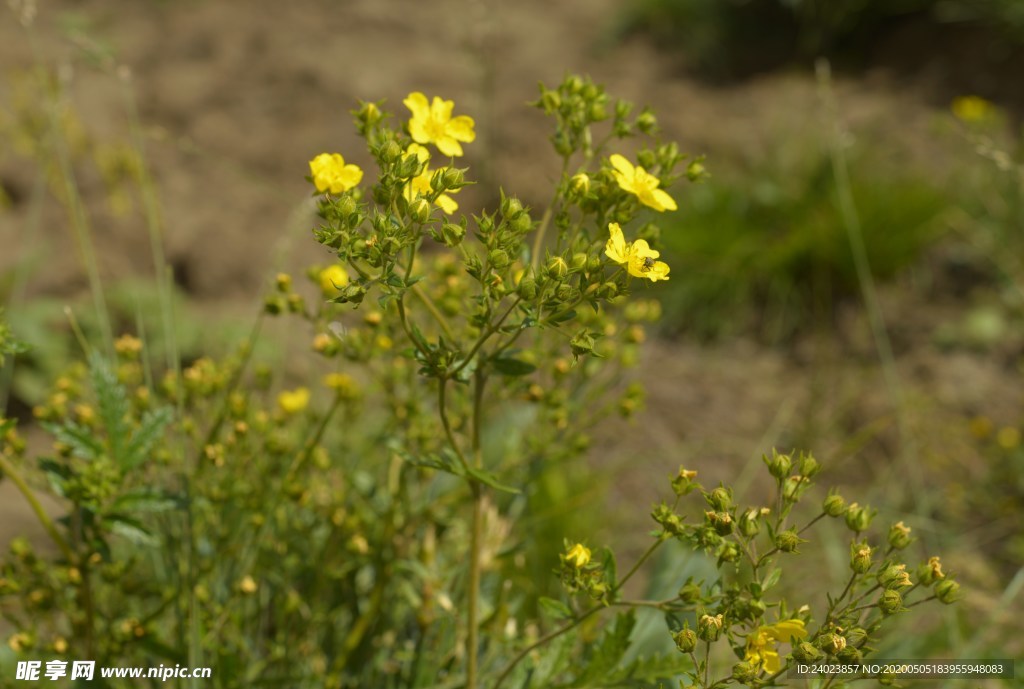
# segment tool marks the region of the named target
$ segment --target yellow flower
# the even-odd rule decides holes
[[[432,103],[428,103],[427,97],[421,92],[412,92],[403,102],[413,114],[409,122],[409,133],[418,144],[433,143],[441,153],[447,156],[460,156],[464,153],[459,142],[471,142],[475,140],[474,121],[468,116],[451,117],[454,101],[445,101],[435,95]]]
[[[246,575],[239,583],[239,588],[243,593],[251,595],[258,590],[258,584],[250,575]]]
[[[609,159],[614,169],[613,174],[619,186],[624,190],[637,196],[640,202],[659,212],[677,209],[677,204],[664,190],[658,189],[660,183],[657,177],[646,172],[643,168],[638,166],[634,167],[626,158],[618,154],[613,154]]]
[[[1013,450],[1021,444],[1021,432],[1016,428],[1007,426],[1000,429],[996,435],[996,440],[999,446],[1006,450]]]
[[[404,196],[410,202],[414,200],[417,194],[426,197],[433,193],[430,182],[435,172],[442,172],[448,168],[441,168],[437,171],[433,171],[427,166],[421,174],[411,179],[404,189]],[[447,194],[440,194],[434,202],[447,214],[453,214],[458,208],[458,203]],[[406,150],[406,155],[415,155],[421,163],[428,161],[430,157],[429,151],[423,146],[413,142]],[[453,194],[459,190],[452,190]]]
[[[610,238],[606,245],[605,254],[617,263],[626,265],[630,275],[649,279],[653,282],[660,280],[667,280],[670,269],[666,263],[653,260],[659,257],[660,253],[650,248],[645,240],[639,239],[631,243],[626,243],[621,228],[618,223],[609,223]]]
[[[580,543],[576,543],[567,553],[564,557],[566,562],[572,564],[575,568],[580,569],[587,565],[590,561],[591,557],[591,551]]]
[[[282,411],[288,414],[298,413],[307,407],[310,399],[310,391],[304,387],[300,387],[294,390],[281,392],[278,397],[278,405]]]
[[[780,657],[775,648],[779,642],[791,643],[795,640],[800,640],[808,636],[803,621],[798,619],[777,622],[772,625],[760,627],[747,637],[745,660],[749,662],[759,670],[763,668],[767,673],[776,673],[781,667]]]
[[[342,156],[338,154],[321,153],[309,162],[312,179],[317,190],[322,193],[328,191],[334,194],[339,194],[352,188],[359,184],[363,176],[362,170],[354,164],[346,164]]]
[[[978,96],[971,95],[969,96],[962,96],[953,100],[951,107],[952,112],[956,118],[964,122],[981,122],[987,120],[995,113],[996,107],[992,102]]]
[[[341,289],[349,283],[349,276],[343,267],[339,264],[334,264],[318,273],[318,278],[321,290],[325,297],[330,298],[338,295]]]

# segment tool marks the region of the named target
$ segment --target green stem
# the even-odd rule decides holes
[[[517,296],[511,305],[501,317],[479,336],[476,342],[469,352],[464,358],[462,362],[446,374],[446,378],[452,378],[465,368],[484,344],[502,325],[507,318],[518,305],[522,298]]]
[[[554,208],[558,199],[559,188],[565,177],[569,162],[570,156],[564,156],[562,168],[559,178],[559,187],[556,187],[555,196],[545,211],[537,230],[531,252],[531,266],[535,271],[538,266],[539,262],[540,251],[543,245],[543,241],[554,213]]]
[[[29,504],[41,525],[60,550],[69,564],[73,564],[75,560],[74,554],[68,543],[56,528],[53,522],[40,503],[32,490],[16,468],[11,464],[6,456],[0,453],[0,473],[10,478]]]
[[[470,482],[473,504],[470,551],[470,564],[467,618],[467,676],[466,689],[476,689],[479,647],[478,626],[481,573],[481,556],[483,529],[484,484],[468,476]],[[481,438],[481,430],[483,419],[483,397],[486,378],[482,370],[478,368],[474,373],[473,421],[472,436],[473,459],[475,468],[481,469],[483,465]]]

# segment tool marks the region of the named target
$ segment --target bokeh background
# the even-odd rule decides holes
[[[128,330],[155,300],[149,231],[160,231],[177,288],[178,333],[185,356],[226,351],[249,326],[275,273],[330,260],[312,240],[307,160],[323,150],[360,151],[349,113],[358,100],[381,100],[396,114],[409,90],[441,95],[475,118],[479,137],[464,159],[481,183],[461,194],[464,209],[495,205],[497,184],[538,208],[559,172],[543,115],[525,105],[537,97],[537,82],[554,83],[570,72],[586,73],[616,95],[655,109],[664,138],[706,158],[709,180],[674,190],[681,209],[660,220],[673,280],[657,292],[666,314],[635,375],[649,388],[645,413],[599,431],[586,467],[564,479],[564,518],[625,552],[642,550],[648,511],[681,463],[699,470],[707,485],[727,478],[752,497],[758,495],[760,453],[773,447],[810,449],[827,464],[823,482],[865,493],[886,520],[904,519],[961,579],[967,598],[955,608],[931,612],[918,641],[960,657],[1021,657],[1024,574],[1024,183],[1020,118],[1024,104],[1024,4],[1016,0],[519,0],[297,0],[293,2],[192,0],[42,0],[29,32],[6,6],[0,14],[0,300],[17,334],[34,347],[0,372],[0,410],[23,419],[31,439],[31,410],[56,372],[78,353],[63,307],[89,318],[89,282],[71,216],[85,217],[117,327]],[[44,139],[51,113],[45,103],[54,101],[83,207],[74,207]],[[11,486],[0,482],[0,542],[40,532]],[[304,340],[284,329],[272,335],[266,354],[301,378]]]

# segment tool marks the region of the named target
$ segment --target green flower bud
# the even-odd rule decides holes
[[[800,496],[806,489],[810,485],[810,481],[805,477],[801,475],[795,475],[787,478],[784,482],[782,488],[783,499],[787,502],[793,503],[799,500]]]
[[[651,515],[654,520],[667,532],[672,535],[681,535],[684,531],[684,526],[681,518],[670,509],[664,502],[654,508]]]
[[[798,552],[798,548],[799,544],[805,541],[799,537],[795,530],[791,529],[776,534],[775,544],[778,549],[783,552],[790,553]]]
[[[578,94],[584,88],[584,84],[581,78],[576,75],[571,75],[564,81],[564,86],[567,91],[572,94]]]
[[[346,194],[338,198],[335,202],[335,207],[339,215],[346,219],[353,214],[357,210],[356,201],[351,196]]]
[[[732,494],[731,490],[723,486],[719,486],[712,491],[703,495],[708,504],[716,510],[722,512],[730,510],[733,506],[732,499]]]
[[[724,562],[734,563],[739,561],[741,554],[739,547],[734,541],[726,541],[721,544],[716,553],[719,565]]]
[[[651,134],[657,129],[657,120],[654,114],[650,110],[645,108],[637,117],[636,124],[637,128],[642,132],[646,134]]]
[[[865,629],[858,627],[854,627],[845,631],[845,635],[849,646],[860,648],[868,639],[868,634]]]
[[[918,578],[922,585],[929,586],[935,582],[943,579],[945,575],[942,569],[941,562],[939,557],[930,557],[928,562],[920,566],[917,572]]]
[[[580,272],[586,268],[588,261],[588,254],[581,252],[574,254],[571,259],[570,266],[570,272]]]
[[[951,604],[959,600],[960,596],[959,594],[960,586],[956,581],[949,579],[943,579],[936,584],[934,590],[935,594],[939,601],[945,604]]]
[[[402,154],[402,148],[393,140],[388,140],[380,149],[380,153],[379,153],[381,160],[387,163],[392,163],[398,160]]]
[[[607,282],[601,284],[599,291],[599,296],[604,299],[608,300],[613,299],[618,295],[618,285],[613,282]]]
[[[809,479],[821,471],[821,464],[809,453],[805,455],[802,455],[800,461],[799,474]]]
[[[422,197],[418,197],[409,204],[409,214],[411,218],[417,222],[422,223],[426,222],[430,219],[431,203]]]
[[[757,668],[747,661],[742,661],[734,665],[732,669],[731,676],[734,680],[741,684],[750,684],[757,676],[758,672]]]
[[[546,271],[547,275],[551,278],[559,281],[564,279],[569,274],[569,267],[565,260],[560,256],[556,256],[549,260],[547,264]]]
[[[688,579],[686,583],[680,588],[677,595],[680,601],[684,603],[691,604],[701,599],[702,595],[701,587],[690,579]]]
[[[493,249],[488,254],[488,260],[492,266],[498,269],[502,269],[508,266],[511,262],[507,252],[501,249]]]
[[[677,475],[672,479],[671,483],[674,493],[678,496],[682,496],[687,494],[700,485],[693,481],[697,475],[697,471],[687,470],[681,466]]]
[[[779,455],[774,448],[770,458],[766,455],[763,456],[763,460],[768,468],[771,475],[778,479],[784,478],[788,476],[791,469],[792,463],[791,456],[784,454]]]
[[[913,540],[911,536],[911,528],[904,525],[901,520],[891,526],[888,535],[888,543],[895,549],[900,550],[906,548]]]
[[[888,616],[904,610],[902,598],[901,594],[892,588],[883,592],[878,604],[879,608],[884,615]]]
[[[577,198],[581,198],[587,195],[590,190],[590,179],[587,174],[582,172],[575,175],[570,179],[569,186],[570,194]]]
[[[359,121],[367,127],[372,127],[383,119],[383,115],[376,103],[370,102],[362,103],[356,115]]]
[[[460,169],[452,167],[443,168],[443,180],[444,188],[448,190],[456,190],[466,185],[465,180],[464,171]]]
[[[872,548],[865,542],[851,544],[851,557],[850,564],[852,571],[858,574],[862,574],[868,571],[872,564]]]
[[[792,649],[792,655],[794,659],[801,663],[809,663],[821,658],[821,651],[807,642],[801,642]]]
[[[440,235],[435,235],[435,239],[447,246],[454,247],[459,245],[465,237],[466,232],[465,228],[457,224],[451,223],[445,223],[440,230]]]
[[[845,648],[847,642],[844,636],[834,633],[828,633],[817,638],[816,643],[819,648],[830,655],[835,655]]]
[[[842,515],[846,512],[846,506],[844,498],[840,494],[830,493],[823,502],[822,509],[829,517],[838,517]]]
[[[702,162],[698,161],[692,161],[687,168],[687,177],[692,182],[699,182],[704,180],[708,174]]]
[[[863,655],[861,651],[850,643],[848,638],[847,646],[836,654],[837,658],[844,663],[851,664],[859,664],[863,659]]]
[[[760,512],[757,508],[751,508],[741,514],[738,523],[739,532],[749,539],[757,535],[760,531],[760,524],[759,520]]]
[[[711,642],[716,642],[722,633],[723,623],[723,614],[712,616],[704,613],[698,620],[697,635],[702,641]]]
[[[544,90],[542,93],[540,103],[546,114],[550,114],[558,110],[561,105],[561,99],[557,91],[549,90]]]
[[[591,121],[602,121],[608,117],[606,108],[602,105],[598,103],[593,103],[590,107],[588,115]]]
[[[501,203],[501,215],[507,219],[511,219],[516,217],[523,212],[523,205],[516,197],[505,197]]]
[[[266,297],[264,304],[264,311],[270,315],[278,315],[284,312],[286,308],[286,301],[281,295],[275,294]]]
[[[723,536],[728,535],[733,531],[733,521],[731,515],[726,512],[721,512],[707,511],[705,514],[705,522],[714,529],[718,534]]]
[[[533,300],[537,296],[538,290],[536,282],[532,277],[524,277],[520,282],[517,288],[519,296],[523,299],[527,301]]]
[[[855,502],[850,504],[845,516],[846,524],[848,528],[856,533],[861,533],[867,529],[874,515],[873,511],[866,507],[862,507]]]
[[[676,647],[681,653],[690,653],[695,649],[697,642],[697,636],[695,632],[688,627],[685,623],[684,627],[674,634],[673,637]]]

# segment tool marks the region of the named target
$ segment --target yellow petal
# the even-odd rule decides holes
[[[654,198],[660,206],[659,211],[664,211],[665,209],[673,211],[677,210],[677,204],[668,193],[660,189],[654,189],[652,193]]]
[[[359,184],[363,176],[363,171],[357,166],[353,164],[343,166],[338,175],[339,181],[345,186],[341,191],[349,190]]]
[[[420,120],[429,118],[430,114],[430,108],[426,96],[420,92],[412,92],[402,101],[409,109],[412,113],[414,118]]]
[[[469,143],[475,140],[474,121],[471,117],[463,115],[451,119],[446,125],[445,130],[448,135],[460,141]]]
[[[617,263],[622,264],[628,262],[628,249],[619,223],[610,223],[608,227],[610,233],[610,237],[606,245],[605,253],[609,258]]]
[[[668,275],[670,271],[670,268],[665,262],[657,261],[648,270],[645,276],[653,282],[669,279]]]
[[[406,152],[407,155],[415,155],[420,163],[428,161],[430,157],[430,154],[428,149],[418,143],[412,143],[407,147]]]
[[[437,96],[434,96],[430,109],[430,116],[439,123],[445,123],[451,119],[451,113],[454,106],[454,102],[450,100],[444,100]]]
[[[798,619],[781,621],[767,627],[762,630],[773,638],[785,642],[790,642],[793,638],[802,639],[806,637],[807,633],[803,621]]]
[[[441,194],[436,200],[436,205],[440,207],[443,211],[445,213],[450,215],[458,209],[458,204],[452,197],[446,194]]]
[[[626,158],[618,154],[614,154],[610,156],[609,160],[614,169],[630,180],[634,176],[635,168]]]
[[[762,651],[762,657],[765,670],[770,674],[772,674],[779,671],[781,667],[780,658],[778,653],[772,650],[766,649]]]
[[[639,258],[658,258],[661,253],[650,248],[646,240],[642,239],[639,239],[632,243],[632,252],[636,254]]]
[[[421,144],[430,143],[431,140],[426,128],[424,119],[414,118],[409,121],[408,125],[410,134],[415,141]]]
[[[434,143],[440,152],[447,156],[454,157],[463,156],[463,149],[456,139],[449,136],[444,136],[434,141]]]

